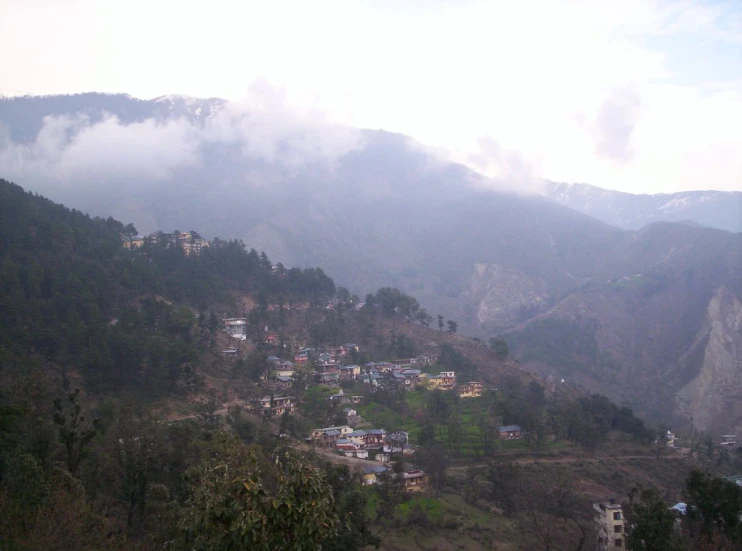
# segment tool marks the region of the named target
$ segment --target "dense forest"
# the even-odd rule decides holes
[[[286,269],[279,265],[274,269],[267,256],[245,248],[242,242],[216,240],[199,255],[187,255],[164,240],[146,240],[143,247],[130,251],[121,247],[121,234],[137,230],[112,219],[93,218],[23,191],[20,187],[0,180],[0,347],[8,363],[29,353],[67,369],[78,369],[94,388],[121,390],[129,385],[153,393],[173,392],[179,384],[188,384],[193,374],[191,367],[198,353],[193,328],[198,324],[202,336],[216,331],[217,319],[206,314],[207,306],[227,300],[231,291],[248,292],[263,302],[309,301],[319,303],[335,294],[335,283],[319,269]]]

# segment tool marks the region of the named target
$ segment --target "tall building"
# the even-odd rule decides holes
[[[601,551],[609,551],[622,550],[626,548],[625,521],[621,505],[616,503],[614,499],[610,499],[608,503],[597,503],[592,506],[597,515],[594,519],[597,526],[597,534],[598,542],[597,549]]]

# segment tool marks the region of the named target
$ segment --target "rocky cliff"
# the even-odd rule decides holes
[[[522,323],[508,333],[513,349],[527,367],[545,374],[556,374],[628,405],[648,418],[669,423],[692,422],[697,428],[718,434],[737,429],[742,419],[742,236],[708,229],[689,228],[679,224],[657,224],[627,237],[626,241],[608,253],[592,279],[542,313]]]
[[[742,430],[742,303],[739,297],[723,285],[714,294],[708,305],[705,325],[687,354],[701,354],[703,358],[697,375],[677,393],[677,410],[683,415],[693,419],[694,426],[709,433],[727,432],[739,434]]]

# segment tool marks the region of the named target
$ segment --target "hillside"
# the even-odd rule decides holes
[[[742,356],[740,333],[742,287],[738,276],[742,271],[742,235],[667,223],[651,225],[627,237],[598,268],[596,277],[562,300],[548,311],[523,324],[508,334],[509,341],[525,365],[539,372],[550,373],[604,394],[621,403],[627,403],[648,418],[680,423],[691,419],[697,428],[717,434],[739,430],[742,426],[742,414],[737,406],[742,399],[739,360]]]

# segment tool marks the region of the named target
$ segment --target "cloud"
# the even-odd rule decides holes
[[[597,114],[594,126],[594,133],[596,137],[596,152],[599,156],[608,158],[618,162],[625,162],[630,161],[634,154],[631,138],[637,123],[638,109],[641,105],[641,99],[634,89],[626,88],[616,91],[603,102]]]
[[[490,178],[481,182],[488,187],[493,187],[499,190],[523,193],[532,193],[540,191],[543,185],[542,180],[537,176],[538,169],[536,165],[528,160],[519,152],[505,148],[491,136],[480,136],[477,140],[477,150],[467,155],[462,159],[464,163]]]
[[[298,170],[308,165],[332,168],[339,157],[362,145],[361,133],[354,129],[333,123],[322,110],[310,105],[293,105],[285,90],[275,88],[265,81],[256,81],[242,101],[228,104],[201,125],[184,117],[164,121],[149,119],[139,122],[123,122],[111,113],[95,124],[85,115],[75,113],[63,116],[45,117],[41,129],[33,142],[28,144],[14,143],[7,137],[0,144],[0,169],[5,177],[46,190],[50,188],[80,188],[93,186],[103,190],[108,186],[149,186],[170,181],[179,171],[206,168],[209,161],[206,151],[215,148],[238,154],[233,164],[218,169],[243,169],[245,176],[250,177],[250,162],[279,163],[283,169]]]
[[[199,163],[197,129],[183,119],[159,123],[152,119],[125,125],[111,114],[93,125],[85,115],[45,117],[37,139],[29,144],[17,144],[7,141],[0,149],[0,167],[7,176],[22,182],[56,183],[61,186],[78,186],[92,183],[121,182],[142,179],[161,181],[170,177],[175,169]]]
[[[241,100],[230,104],[207,123],[203,138],[209,142],[236,144],[240,145],[243,156],[268,162],[281,162],[283,166],[297,167],[309,163],[323,163],[332,166],[339,157],[362,146],[362,133],[353,128],[333,122],[324,111],[313,105],[304,105],[291,99],[285,87],[278,87],[261,78],[255,81]]]

